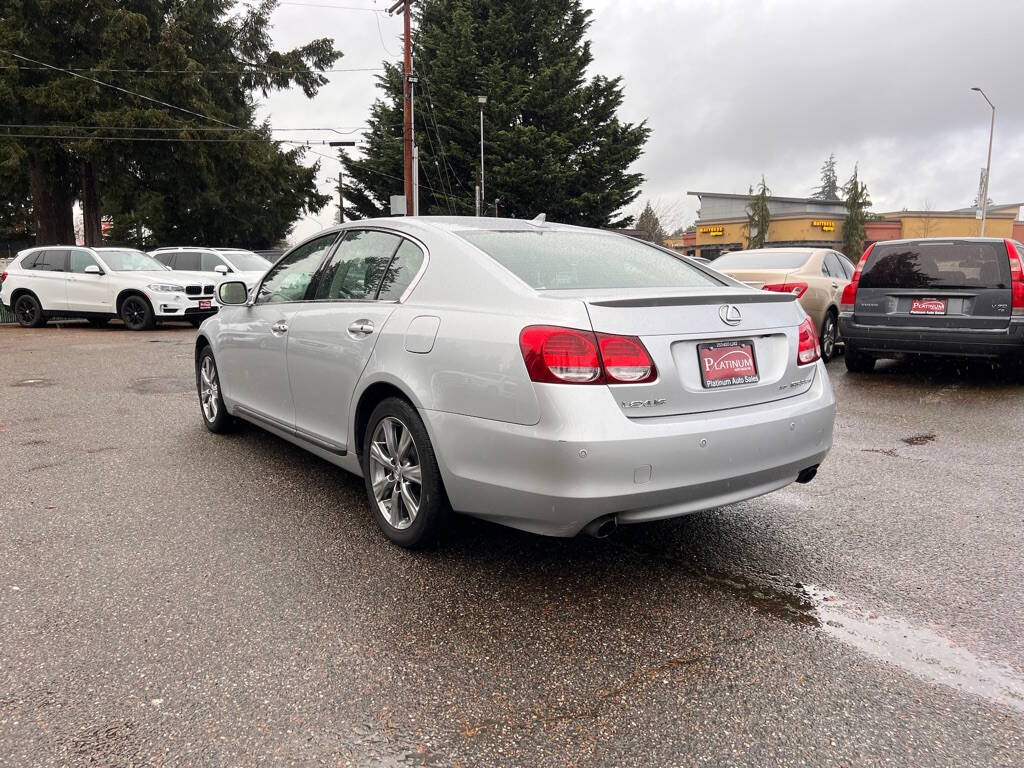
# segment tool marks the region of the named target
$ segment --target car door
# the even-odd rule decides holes
[[[395,233],[378,230],[349,230],[317,279],[313,300],[298,311],[291,324],[288,345],[288,367],[296,414],[296,429],[303,436],[324,447],[337,452],[351,449],[348,427],[352,395],[381,331],[405,290],[424,262],[424,252],[419,246]]]
[[[108,270],[97,262],[87,250],[75,248],[69,251],[69,268],[66,274],[66,286],[67,310],[75,312],[101,313],[110,314],[115,313],[114,292]],[[85,273],[87,266],[96,266],[104,274]]]
[[[31,280],[28,287],[35,293],[44,311],[48,312],[63,311],[67,309],[66,286],[67,253],[66,249],[53,248],[44,250],[38,253],[31,268]]]
[[[289,328],[292,318],[306,299],[314,274],[338,236],[336,232],[315,237],[299,245],[283,257],[265,276],[251,305],[223,308],[218,319],[218,360],[221,380],[226,396],[245,411],[241,414],[290,431],[294,426],[295,415],[286,362],[286,351]]]

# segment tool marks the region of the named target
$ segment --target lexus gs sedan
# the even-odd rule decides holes
[[[239,280],[219,286],[220,312],[202,324],[194,352],[201,416],[210,432],[225,432],[236,418],[251,422],[363,478],[372,516],[384,534],[401,546],[418,547],[434,542],[452,510],[549,536],[606,535],[617,525],[668,518],[756,497],[792,483],[810,481],[831,447],[835,404],[813,323],[792,294],[759,291],[657,247],[613,233],[543,222],[492,218],[403,217],[355,222],[316,234],[281,257],[252,292]]]

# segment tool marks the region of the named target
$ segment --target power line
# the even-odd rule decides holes
[[[234,74],[325,74],[334,73],[383,71],[384,67],[364,67],[321,69],[285,69],[248,65],[252,69],[197,70],[193,69],[137,69],[115,68],[67,68],[68,72],[90,73],[165,74],[215,75]],[[0,68],[27,71],[51,71],[52,67],[40,66],[0,65]]]
[[[0,53],[50,69],[63,72],[77,78],[83,79],[108,88],[149,101],[168,108],[176,110],[229,127],[244,130],[237,126],[222,120],[182,107],[165,102],[146,95],[62,68],[47,64],[1,48]]]
[[[264,130],[275,132],[298,132],[302,131],[333,132],[347,135],[367,128],[366,124],[358,126],[278,128],[270,127],[239,128],[227,127],[195,126],[160,127],[116,126],[102,125],[81,125],[68,123],[66,124],[0,124],[0,128],[70,130],[125,130],[147,132],[177,132],[181,131],[212,132],[257,132]]]
[[[277,5],[288,6],[293,6],[317,8],[336,10],[371,12],[377,14],[385,13],[382,9],[353,6],[302,2],[296,2],[289,0],[283,0]],[[257,4],[252,0],[239,0],[242,4],[251,5]]]

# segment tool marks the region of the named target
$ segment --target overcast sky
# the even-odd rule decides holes
[[[641,200],[652,199],[676,224],[693,221],[698,203],[685,195],[688,190],[743,192],[763,174],[774,195],[807,196],[818,183],[820,165],[831,151],[836,155],[840,179],[845,182],[857,161],[877,211],[930,208],[938,210],[969,205],[975,195],[987,148],[990,111],[982,96],[969,88],[979,84],[997,106],[990,196],[997,204],[1024,200],[1024,0],[583,0],[594,12],[590,35],[595,58],[593,73],[624,76],[625,100],[620,116],[629,122],[646,119],[653,132],[637,168],[646,176]],[[274,16],[274,45],[286,49],[320,36],[331,36],[345,55],[336,67],[373,67],[400,54],[401,21],[376,12],[390,5],[392,0],[302,0],[346,9],[320,8],[282,3]],[[363,125],[376,92],[373,72],[332,73],[331,82],[310,102],[298,90],[271,95],[262,110],[276,128],[337,127],[348,131]],[[334,220],[337,202],[314,218],[298,223],[293,241]],[[339,163],[323,159],[320,178],[323,191],[333,191]],[[289,131],[279,135],[324,140],[323,132],[302,134]]]

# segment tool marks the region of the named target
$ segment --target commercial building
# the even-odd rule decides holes
[[[773,197],[768,200],[770,222],[765,247],[826,247],[841,250],[842,234],[846,211],[843,201],[830,201],[813,198]],[[666,239],[666,246],[687,254],[713,259],[725,252],[744,249],[747,245],[747,211],[752,195],[703,192],[688,192],[701,201],[695,226],[679,237]],[[980,222],[974,207],[947,211],[903,211],[884,213],[866,225],[867,243],[883,240],[919,237],[963,237],[980,235]],[[1024,239],[1024,203],[988,207],[985,236]],[[854,261],[860,254],[848,254]]]

